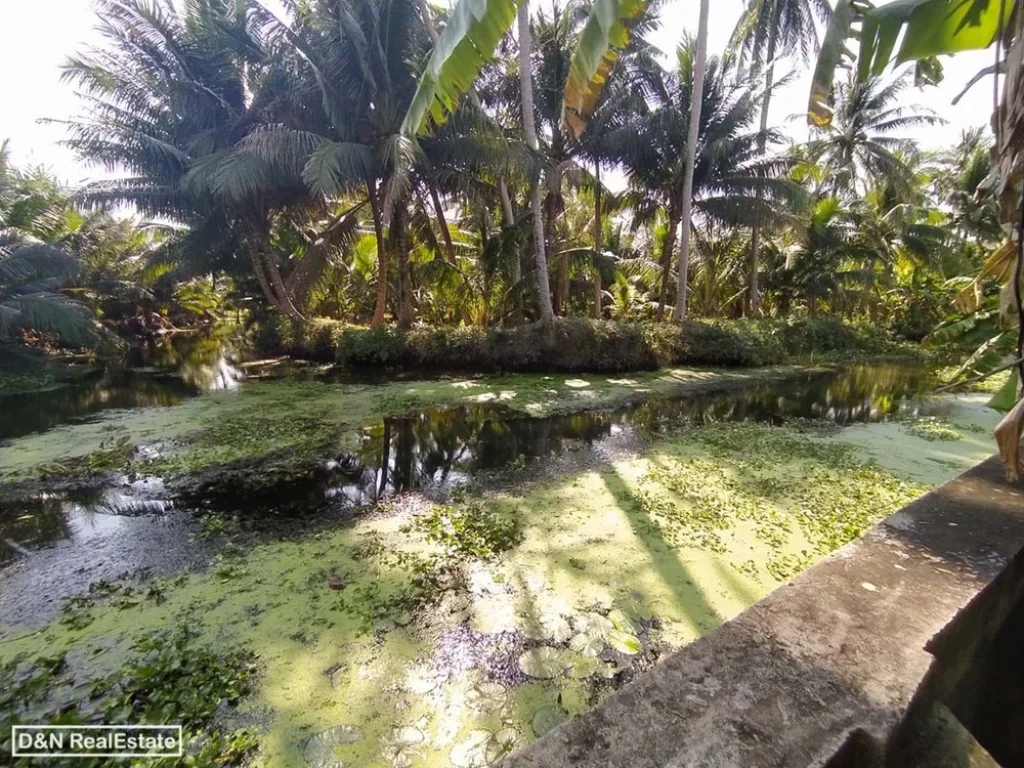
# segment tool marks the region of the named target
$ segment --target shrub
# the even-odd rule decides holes
[[[624,372],[676,365],[761,366],[796,360],[835,359],[852,356],[905,352],[882,330],[869,327],[853,327],[834,320],[713,320],[678,324],[559,318],[550,336],[538,324],[504,328],[463,327],[451,328],[422,326],[407,330],[393,328],[367,329],[329,320],[311,320],[296,331],[289,322],[277,318],[256,333],[258,349],[265,354],[276,352],[322,362],[333,360],[348,367],[397,368],[440,371],[509,372]]]
[[[272,316],[263,320],[257,325],[253,335],[253,346],[260,355],[287,354],[297,358],[319,362],[334,362],[344,332],[347,326],[340,321],[324,318],[317,318],[301,323],[294,323],[288,319],[278,316]]]
[[[511,371],[533,372],[562,371],[618,372],[651,369],[668,365],[691,364],[750,366],[776,362],[782,358],[777,350],[764,346],[753,333],[710,324],[690,323],[683,325],[559,319],[550,337],[537,325],[490,329],[476,327],[456,328],[418,328],[407,331],[388,329],[371,330],[350,328],[342,333],[336,360],[345,366],[399,367],[436,370]]]

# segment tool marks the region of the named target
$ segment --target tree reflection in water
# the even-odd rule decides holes
[[[152,339],[131,350],[123,368],[110,368],[77,384],[50,391],[4,397],[0,409],[0,439],[12,439],[76,421],[106,410],[175,405],[204,391],[235,389],[241,380],[241,373],[232,363],[236,353],[224,339],[190,334]]]
[[[816,374],[734,390],[697,394],[675,399],[654,399],[612,410],[597,410],[547,418],[528,418],[491,404],[429,409],[408,417],[387,419],[364,430],[364,441],[357,455],[358,465],[373,476],[369,486],[377,496],[396,491],[431,488],[462,480],[471,473],[505,467],[526,458],[560,455],[573,448],[590,446],[614,433],[633,431],[654,432],[674,425],[747,420],[779,424],[793,418],[824,420],[839,424],[881,420],[916,407],[915,400],[932,382],[928,372],[916,366],[856,365],[840,372]]]
[[[289,521],[341,509],[348,513],[392,493],[415,489],[429,492],[464,483],[472,474],[521,465],[524,460],[556,456],[608,442],[610,438],[629,440],[633,435],[653,433],[676,425],[748,420],[777,423],[796,418],[825,420],[840,424],[878,420],[920,407],[917,397],[928,389],[930,378],[924,369],[893,365],[859,365],[840,372],[810,375],[732,390],[689,395],[673,399],[654,399],[611,410],[597,410],[545,418],[528,418],[495,404],[426,409],[403,418],[390,418],[366,427],[357,453],[326,461],[317,473],[284,477],[251,490],[244,473],[234,482],[228,474],[193,499],[183,499],[182,507],[217,509],[236,515],[254,529],[289,527]],[[2,539],[31,549],[69,536],[67,499],[43,498],[30,501],[35,507],[21,512],[0,509],[0,561],[14,557],[16,549]],[[122,496],[75,500],[80,515],[95,507],[108,515],[150,514],[163,495],[142,486],[119,491]],[[153,389],[134,385],[134,396],[168,403],[176,397],[165,382],[150,377]],[[189,386],[181,379],[168,379],[178,386]]]

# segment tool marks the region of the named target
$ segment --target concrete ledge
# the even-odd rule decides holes
[[[992,458],[914,502],[709,635],[674,653],[643,677],[612,695],[602,704],[505,760],[504,768],[663,768],[689,766],[804,766],[825,764],[855,731],[883,743],[903,715],[934,661],[933,653],[949,647],[951,635],[978,637],[961,626],[940,634],[1024,549],[1024,493],[1005,482],[1001,465]],[[995,626],[1024,595],[1024,559],[1000,579],[1000,595],[984,601],[983,624]],[[951,655],[968,667],[971,649]],[[968,647],[982,641],[966,639]]]

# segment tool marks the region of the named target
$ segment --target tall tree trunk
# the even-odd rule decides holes
[[[656,319],[661,322],[664,317],[672,258],[679,222],[678,216],[674,213],[674,206],[670,206],[669,214],[668,227],[663,248],[661,285]]]
[[[535,123],[531,59],[532,41],[527,0],[522,1],[518,10],[518,20],[521,93],[524,130],[524,137],[530,149],[536,152],[539,146]],[[553,327],[554,321],[544,237],[544,230],[539,179],[533,179],[531,186],[530,200],[533,219],[533,229],[535,245],[536,274],[541,321],[545,326]]]
[[[682,321],[686,316],[686,308],[688,284],[688,274],[694,169],[699,132],[706,63],[708,27],[709,0],[700,0],[700,7],[696,45],[694,71],[689,117],[686,165],[684,176],[681,223],[682,227],[679,263],[677,301],[674,314],[675,321]]]
[[[294,305],[282,278],[273,254],[265,221],[249,221],[247,229],[247,238],[254,271],[265,296],[277,312],[288,317],[297,322],[302,322],[304,318]]]
[[[594,219],[594,241],[595,259],[593,271],[594,276],[593,315],[595,319],[600,319],[602,315],[602,276],[598,260],[602,251],[603,241],[602,210],[602,192],[600,176],[600,162],[595,162],[595,189],[594,196],[595,200]]]
[[[376,183],[368,180],[367,184],[377,248],[377,284],[375,306],[370,328],[378,329],[384,325],[387,302],[387,251],[383,229],[382,216],[377,195]]]
[[[522,277],[522,254],[518,252],[512,266],[512,283],[517,288],[512,317],[513,324],[521,324],[523,320],[523,310],[522,293],[520,284]],[[512,227],[515,222],[515,215],[505,176],[499,176],[499,190],[505,226]]]
[[[286,314],[294,320],[300,322],[305,319],[295,306],[283,280],[274,255],[268,241],[264,254],[265,266],[272,285],[279,298],[281,307]]]
[[[506,227],[510,227],[514,225],[515,219],[515,215],[510,195],[508,189],[507,182],[504,176],[499,176],[499,192],[502,208],[504,222]]]
[[[391,218],[391,225],[390,239],[395,251],[398,266],[399,292],[398,325],[402,328],[410,328],[414,320],[413,297],[413,278],[410,260],[410,241],[408,229],[408,209],[406,200],[400,200],[395,205]]]
[[[563,256],[558,257],[553,267],[556,275],[556,281],[553,302],[553,309],[555,316],[564,316],[568,314],[569,308],[569,260]],[[561,207],[558,192],[549,190],[543,201],[545,242],[550,258],[556,258],[556,222]]]
[[[419,13],[423,22],[429,37],[432,43],[436,43],[438,38],[438,34],[432,14],[427,4],[426,0],[418,0],[417,4]]]
[[[279,306],[278,300],[269,282],[263,265],[263,261],[256,247],[250,245],[249,250],[255,276],[267,302],[278,312]]]
[[[759,186],[757,191],[755,217],[751,235],[751,256],[749,282],[749,293],[750,315],[755,318],[761,316],[761,303],[759,279],[760,250],[762,222],[762,209],[764,198],[764,189]],[[769,35],[766,57],[768,64],[765,74],[765,89],[762,99],[760,119],[760,134],[758,142],[759,153],[763,155],[766,145],[765,133],[767,129],[772,88],[774,84],[774,62],[778,28],[777,12],[775,12]],[[781,4],[777,2],[772,5],[776,7]]]
[[[433,185],[428,185],[431,199],[435,214],[445,246],[448,263],[453,266],[457,264],[454,246],[444,213],[442,204],[436,189]]]

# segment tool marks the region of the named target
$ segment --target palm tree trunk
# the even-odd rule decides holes
[[[429,192],[437,221],[445,246],[448,263],[454,266],[456,263],[456,257],[453,242],[448,227],[440,199],[436,189],[433,185],[429,185]]]
[[[569,307],[569,260],[565,257],[556,257],[556,221],[561,207],[557,193],[549,190],[543,201],[545,242],[547,248],[550,248],[549,259],[555,259],[553,266],[556,276],[556,283],[554,292],[553,309],[555,317],[568,315]]]
[[[376,192],[376,182],[367,181],[368,197],[370,204],[376,241],[378,266],[376,298],[374,312],[371,321],[371,328],[378,329],[384,325],[387,300],[387,252],[383,229],[382,217]]]
[[[408,229],[408,216],[407,201],[401,200],[396,203],[391,219],[391,229],[390,238],[395,250],[398,267],[399,293],[398,323],[401,328],[410,328],[414,319],[413,299],[412,270],[410,260],[410,241]]]
[[[524,131],[524,137],[530,149],[536,152],[539,146],[535,123],[531,59],[532,42],[527,0],[522,1],[518,10],[518,23],[521,91]],[[539,179],[534,179],[531,188],[531,209],[533,217],[533,228],[535,244],[536,274],[541,321],[546,326],[553,327],[554,319],[545,249],[543,219]]]
[[[697,32],[694,72],[689,117],[686,166],[685,165],[681,221],[682,227],[678,277],[677,301],[674,313],[674,319],[681,322],[686,316],[686,309],[688,282],[688,272],[694,172],[706,66],[709,6],[709,0],[701,0]]]
[[[593,271],[594,275],[594,296],[593,315],[595,319],[600,319],[602,315],[602,276],[598,260],[602,249],[603,242],[601,181],[600,176],[600,162],[595,162],[595,189],[594,196],[595,200],[594,219],[594,241],[595,259]]]
[[[274,288],[279,298],[280,305],[284,312],[294,320],[302,322],[305,319],[295,306],[283,280],[273,254],[269,247],[265,248],[264,256],[265,266],[270,279],[271,284]]]
[[[297,322],[302,322],[304,318],[292,301],[273,256],[268,233],[264,222],[251,221],[248,225],[247,240],[255,274],[265,296],[277,312],[288,317]]]
[[[523,310],[522,293],[519,286],[522,276],[521,254],[517,253],[512,265],[512,281],[516,289],[516,295],[512,318],[513,324],[521,324],[523,319]],[[515,221],[515,215],[505,176],[499,176],[499,190],[505,226],[512,227]]]
[[[761,316],[761,302],[759,282],[759,263],[762,221],[763,189],[759,186],[757,191],[755,219],[751,235],[751,256],[749,286],[750,316],[755,317]],[[778,22],[771,25],[766,55],[768,66],[765,73],[765,89],[762,100],[760,119],[760,134],[758,143],[759,153],[763,155],[766,144],[765,133],[767,129],[771,94],[773,86],[775,48],[777,39]]]
[[[417,4],[418,10],[427,32],[432,44],[436,44],[438,37],[438,33],[434,21],[433,16],[425,0],[418,0]]]
[[[679,223],[679,219],[674,212],[674,207],[670,205],[668,227],[663,248],[662,261],[662,275],[659,302],[656,318],[659,322],[663,320],[667,297],[669,279],[673,252]]]
[[[249,250],[254,272],[261,289],[268,303],[276,310],[278,309],[278,300],[271,287],[267,278],[262,259],[256,249],[250,246]]]
[[[508,189],[507,181],[504,176],[499,176],[499,193],[502,207],[504,222],[506,227],[512,227],[515,221],[515,216],[510,195]]]

